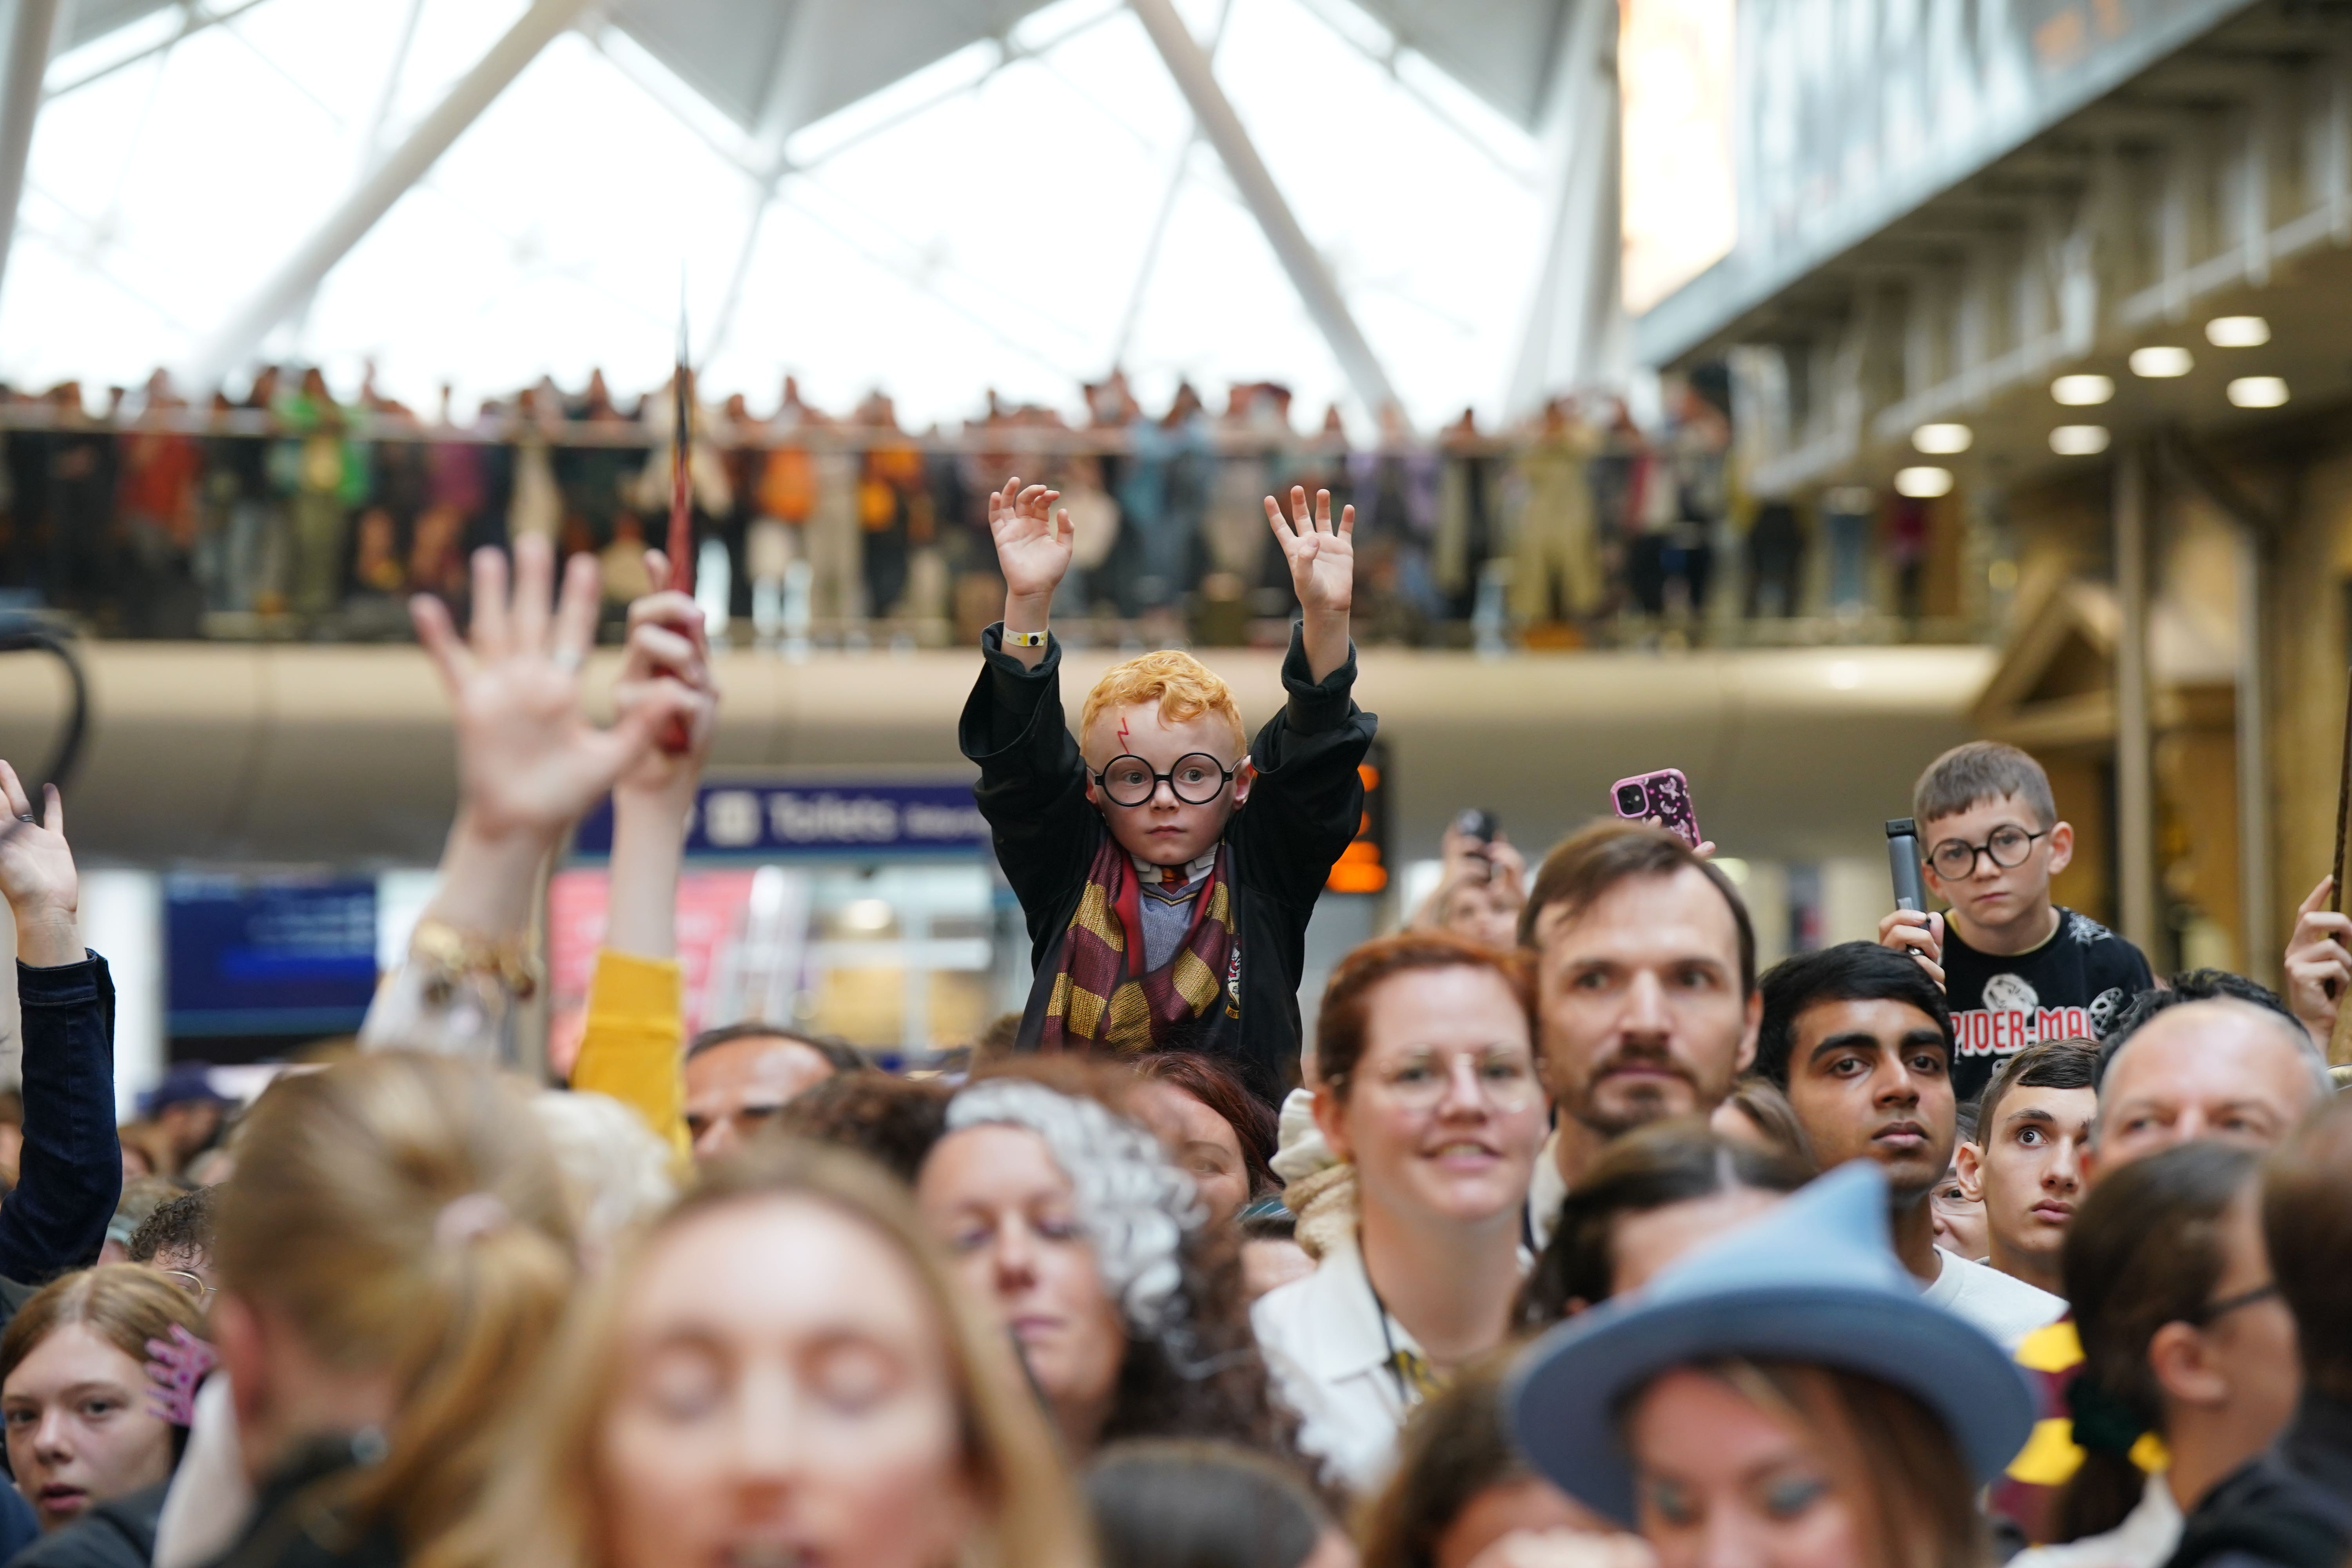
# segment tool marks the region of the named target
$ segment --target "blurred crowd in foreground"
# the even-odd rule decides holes
[[[685,840],[721,702],[699,606],[674,590],[631,601],[608,728],[590,721],[583,682],[604,573],[534,534],[472,557],[466,631],[433,595],[409,606],[451,705],[459,796],[434,893],[351,1052],[285,1071],[239,1108],[181,1074],[117,1131],[110,971],[85,942],[66,799],[0,765],[0,886],[15,926],[24,1081],[12,1186],[0,1200],[0,1558],[26,1568],[2336,1568],[2352,1547],[2352,1117],[2326,1054],[2352,997],[2352,921],[2313,888],[2283,962],[2288,994],[2210,969],[2157,981],[2131,944],[2051,899],[2074,843],[2045,770],[2012,746],[1969,742],[1928,763],[1913,798],[1922,887],[1860,941],[1759,966],[1748,907],[1685,812],[1589,824],[1529,865],[1485,823],[1449,836],[1447,876],[1409,928],[1346,954],[1307,1028],[1298,1005],[1305,923],[1359,822],[1376,718],[1356,705],[1354,518],[1328,494],[1259,498],[1298,604],[1278,709],[1252,734],[1223,678],[1185,650],[1146,652],[1101,672],[1067,724],[1053,606],[1075,568],[1075,521],[1045,487],[1007,484],[988,504],[1003,595],[956,730],[1035,959],[1024,1010],[956,1071],[900,1075],[775,1021],[686,1034],[677,896]],[[610,900],[578,1058],[562,1085],[514,1070],[516,1022],[544,985],[536,935],[543,869],[585,812],[611,799]]]
[[[1736,482],[1727,380],[1705,374],[1667,386],[1662,416],[1644,429],[1613,395],[1565,396],[1512,428],[1481,430],[1470,411],[1433,437],[1391,413],[1367,440],[1329,408],[1318,425],[1275,383],[1233,384],[1217,409],[1186,384],[1165,410],[1146,412],[1118,374],[1085,388],[1085,416],[1000,403],[954,429],[905,430],[887,395],[832,413],[811,406],[788,378],[776,406],[754,412],[740,394],[697,408],[689,468],[705,611],[732,616],[738,640],[813,646],[967,641],[992,616],[1003,591],[987,541],[985,495],[1015,472],[1061,490],[1079,532],[1064,615],[1074,640],[1121,646],[1280,644],[1291,607],[1279,555],[1267,547],[1257,500],[1297,483],[1356,505],[1364,565],[1358,627],[1364,642],[1489,649],[1836,636],[1867,616],[1917,625],[1934,518],[1928,504],[1848,487],[1816,509],[1748,498]],[[602,557],[610,613],[644,590],[639,552],[667,534],[675,400],[667,388],[622,397],[596,373],[576,392],[545,380],[463,416],[406,406],[374,387],[335,388],[318,368],[264,369],[243,396],[189,402],[161,371],[142,388],[0,390],[0,607],[64,611],[105,636],[403,638],[402,597],[418,590],[462,601],[468,551],[532,534]]]

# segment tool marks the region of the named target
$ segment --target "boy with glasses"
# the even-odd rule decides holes
[[[1248,743],[1231,689],[1188,653],[1162,650],[1111,667],[1086,698],[1076,739],[1066,728],[1059,694],[1060,647],[1046,628],[1051,596],[1071,564],[1073,529],[1054,491],[1013,479],[990,499],[990,522],[1007,590],[1005,618],[982,637],[986,667],[959,721],[960,748],[981,770],[975,795],[1033,939],[1034,979],[1015,1048],[1129,1054],[1180,1047],[1226,1059],[1270,1105],[1297,1079],[1305,929],[1331,868],[1358,833],[1363,811],[1362,763],[1377,723],[1351,701],[1352,507],[1333,524],[1328,493],[1293,489],[1288,517],[1269,496],[1265,510],[1288,561],[1302,615],[1282,669],[1287,704]]]
[[[1956,1039],[1952,1087],[1963,1102],[1979,1098],[2003,1060],[2040,1040],[2102,1037],[2134,994],[2154,984],[2147,961],[2136,947],[2087,916],[2053,904],[2050,880],[2072,860],[2073,828],[2059,819],[2046,773],[2029,754],[2006,744],[1977,741],[1945,752],[1921,775],[1913,801],[1929,889],[1950,905],[1948,915],[1896,910],[1879,924],[1881,943],[1910,953],[1945,987]]]

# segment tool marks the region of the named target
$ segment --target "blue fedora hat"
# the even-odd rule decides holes
[[[2035,1410],[2024,1376],[1994,1341],[1966,1321],[1927,1303],[1891,1250],[1885,1178],[1875,1163],[1858,1160],[1821,1177],[1758,1220],[1675,1263],[1637,1293],[1608,1301],[1553,1329],[1521,1353],[1505,1395],[1511,1429],[1536,1469],[1571,1495],[1629,1527],[1635,1514],[1632,1470],[1618,1431],[1622,1405],[1655,1376],[1678,1365],[1727,1357],[1799,1362],[1866,1374],[1915,1395],[1943,1421],[1979,1485],[1997,1477],[2027,1440]]]

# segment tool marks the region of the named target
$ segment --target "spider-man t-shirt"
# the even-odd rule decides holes
[[[1947,922],[1943,961],[1957,1049],[1951,1070],[1955,1094],[1962,1102],[1978,1099],[2007,1057],[2042,1039],[2102,1038],[2133,996],[2153,984],[2150,969],[2137,948],[2089,917],[2061,907],[2056,932],[2040,946],[2021,955],[1990,955],[1972,950]]]

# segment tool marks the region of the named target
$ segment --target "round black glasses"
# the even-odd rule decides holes
[[[1144,805],[1152,798],[1160,784],[1167,783],[1178,802],[1198,805],[1215,801],[1237,771],[1224,766],[1210,754],[1195,752],[1181,757],[1167,773],[1155,772],[1147,760],[1128,753],[1112,758],[1094,777],[1098,788],[1115,805],[1130,807]]]
[[[1958,838],[1941,841],[1932,851],[1929,862],[1939,876],[1948,880],[1959,880],[1974,875],[1979,855],[1990,858],[1997,868],[2013,868],[2024,863],[2034,842],[2046,836],[2046,832],[2029,833],[2012,825],[1997,828],[1984,844],[1972,846]]]

